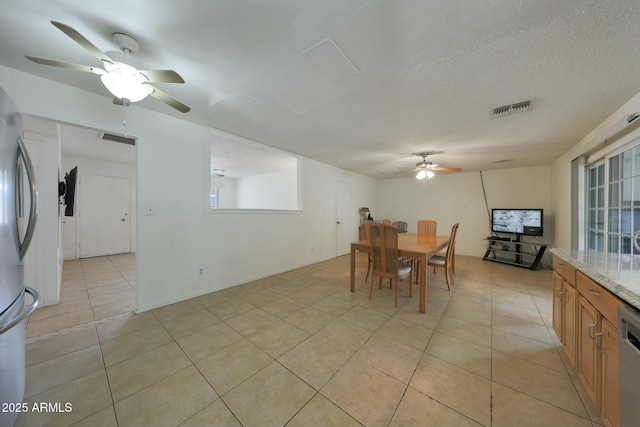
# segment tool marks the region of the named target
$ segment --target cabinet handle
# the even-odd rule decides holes
[[[559,265],[559,267],[565,268],[568,266],[565,264],[561,263],[557,264]]]
[[[587,291],[590,295],[598,297],[600,296],[600,293],[595,291],[594,290],[589,288],[588,290],[587,288]]]
[[[594,339],[593,330],[597,325],[595,322],[594,324],[592,324],[588,325],[588,334],[589,338]]]
[[[596,348],[602,348],[599,342],[599,339],[597,339],[605,333],[603,332],[599,332],[594,335],[595,343]]]

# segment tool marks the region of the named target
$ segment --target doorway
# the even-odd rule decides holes
[[[65,216],[65,197],[61,196],[59,182],[64,182],[65,175],[76,166],[82,174],[124,178],[128,183],[123,193],[129,200],[130,205],[126,221],[129,235],[127,243],[118,246],[115,252],[136,252],[136,179],[137,159],[136,146],[105,140],[102,131],[24,114],[23,118],[24,136],[33,163],[37,165],[37,178],[39,197],[38,220],[36,224],[37,231],[27,256],[33,259],[25,261],[25,278],[30,285],[40,292],[43,306],[56,304],[61,301],[60,288],[63,268],[73,272],[73,261],[80,257],[80,224],[79,217],[80,191],[76,187],[76,209],[72,216]],[[136,287],[135,255],[133,255],[133,266],[127,266],[132,272],[126,279],[135,293]],[[83,248],[91,250],[91,245],[85,243]],[[115,192],[122,193],[119,188],[114,188]]]
[[[127,178],[85,174],[80,174],[78,191],[79,205],[79,223],[80,239],[79,246],[80,252],[78,257],[82,258],[127,253],[131,253],[131,181]]]

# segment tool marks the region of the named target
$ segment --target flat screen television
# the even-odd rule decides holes
[[[77,177],[77,167],[74,167],[69,173],[65,175],[65,183],[64,204],[66,205],[65,210],[65,216],[74,216],[75,197],[75,193]]]
[[[543,209],[492,209],[492,221],[491,228],[493,232],[502,233],[510,233],[533,236],[543,236]]]

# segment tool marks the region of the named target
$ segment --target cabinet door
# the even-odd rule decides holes
[[[563,307],[563,332],[564,338],[563,345],[567,356],[571,364],[575,368],[576,366],[577,333],[577,317],[578,303],[577,299],[578,294],[576,290],[566,282],[564,282]]]
[[[618,379],[619,375],[618,368],[618,343],[617,328],[608,321],[603,318],[602,325],[601,347],[602,361],[602,386],[601,390],[602,398],[602,416],[605,427],[617,427],[619,424],[619,391],[618,387],[619,383]]]
[[[562,321],[562,310],[563,302],[562,304],[563,281],[562,277],[558,273],[554,271],[553,274],[553,312],[552,325],[555,332],[557,336],[561,343],[564,343],[564,336],[562,332],[563,328]]]
[[[588,301],[579,295],[578,314],[578,363],[579,375],[588,394],[594,404],[600,410],[597,398],[598,376],[598,362],[599,358],[594,339],[594,335],[599,329],[599,320],[598,313]]]

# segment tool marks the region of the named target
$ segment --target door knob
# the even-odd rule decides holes
[[[340,224],[341,222],[340,221],[336,221],[336,224]]]

